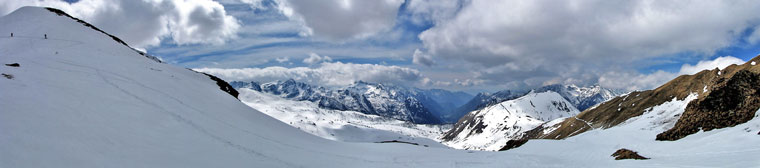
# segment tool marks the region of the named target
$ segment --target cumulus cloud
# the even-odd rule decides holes
[[[418,70],[404,67],[394,66],[388,66],[373,64],[357,64],[336,62],[334,63],[322,62],[319,67],[312,68],[306,67],[297,67],[293,68],[277,67],[255,68],[231,69],[207,68],[194,69],[197,71],[209,73],[220,77],[226,80],[237,81],[268,81],[294,79],[295,80],[317,85],[335,87],[346,86],[360,80],[362,81],[382,83],[390,83],[406,85],[413,85],[422,84],[425,77],[422,76]]]
[[[438,61],[445,60],[470,64],[471,69],[481,76],[477,78],[495,83],[513,81],[542,84],[541,80],[595,78],[581,75],[594,72],[597,77],[606,72],[617,69],[639,69],[651,66],[647,60],[684,53],[695,53],[700,56],[708,56],[714,54],[716,50],[729,46],[743,38],[742,33],[755,27],[760,21],[760,15],[756,14],[760,7],[760,1],[696,1],[654,0],[632,1],[580,0],[559,1],[543,0],[530,1],[508,0],[473,0],[466,2],[454,17],[439,23],[419,35],[424,47],[421,51]]]
[[[413,63],[415,64],[427,66],[430,66],[434,64],[434,62],[431,55],[424,53],[418,49],[414,51],[413,56]]]
[[[303,34],[318,36],[330,40],[335,40],[339,41],[366,37],[382,31],[388,30],[394,25],[399,8],[405,0],[275,0],[278,9],[283,14],[291,19],[302,23],[309,31]],[[261,6],[261,0],[244,0],[255,6]]]
[[[427,23],[431,23],[435,24],[448,19],[454,17],[457,12],[461,6],[463,2],[459,0],[408,0],[407,3],[406,9],[409,13],[408,19],[415,24],[421,25]]]
[[[755,27],[752,34],[748,37],[748,42],[753,43],[751,44],[755,44],[759,42],[760,42],[760,25],[759,25]]]
[[[642,74],[634,72],[608,72],[602,75],[599,79],[599,84],[605,87],[632,90],[643,90],[655,88],[681,75],[692,75],[704,70],[711,70],[717,68],[722,69],[731,65],[744,63],[744,61],[738,58],[730,56],[725,56],[723,57],[719,57],[713,60],[700,61],[694,65],[686,64],[682,65],[679,71],[674,73],[662,71],[661,70],[650,74]]]
[[[746,62],[741,59],[735,57],[729,56],[725,56],[723,57],[719,57],[713,60],[699,61],[696,65],[692,65],[686,64],[682,65],[678,74],[681,75],[685,74],[690,75],[692,75],[704,70],[711,70],[716,68],[721,69],[722,69],[730,65],[737,64],[741,64]]]
[[[324,62],[330,62],[333,60],[328,56],[319,56],[318,54],[314,53],[309,53],[309,57],[304,59],[303,62],[310,65],[319,63]]]
[[[6,1],[0,2],[0,15],[3,15],[23,6],[47,6],[61,9],[74,16],[89,22],[105,31],[120,37],[128,43],[137,47],[157,46],[165,38],[171,38],[175,44],[195,44],[200,43],[209,44],[220,44],[231,38],[235,38],[240,25],[234,17],[228,15],[222,5],[212,0],[195,0],[191,1],[179,0],[153,0],[149,1],[139,0],[80,0],[74,3],[69,3],[59,0],[43,0],[39,1]]]

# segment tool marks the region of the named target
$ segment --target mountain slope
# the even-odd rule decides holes
[[[240,100],[249,106],[292,126],[309,133],[326,139],[349,142],[368,142],[370,143],[395,140],[415,143],[426,146],[446,148],[436,140],[444,131],[449,129],[450,125],[430,125],[414,124],[409,122],[392,119],[375,115],[369,115],[353,111],[344,111],[325,109],[318,107],[315,103],[307,101],[296,101],[283,98],[270,94],[245,88],[240,88]]]
[[[464,117],[448,132],[442,138],[445,144],[452,147],[461,149],[484,150],[499,150],[511,139],[517,138],[524,132],[532,129],[544,123],[555,119],[573,116],[579,113],[572,105],[556,92],[546,91],[547,92],[536,93],[532,92],[519,98],[502,102],[470,113]]]
[[[683,100],[692,94],[698,94],[697,99],[688,102],[688,106],[682,116],[676,116],[678,121],[674,128],[656,136],[658,140],[676,140],[697,132],[699,130],[708,131],[714,129],[734,126],[751,120],[760,106],[759,96],[760,76],[760,67],[755,64],[760,61],[760,55],[742,65],[732,65],[722,69],[705,70],[693,75],[682,75],[653,90],[633,92],[613,99],[593,108],[584,111],[575,117],[554,125],[543,125],[530,132],[536,133],[523,137],[528,139],[541,138],[562,139],[582,133],[597,128],[610,128],[616,126],[625,121],[643,114],[655,106],[662,104],[673,99]],[[551,131],[545,130],[551,127]]]
[[[760,123],[757,116],[747,122],[733,127],[698,133],[674,142],[653,141],[652,137],[656,134],[638,129],[618,129],[596,130],[599,134],[585,134],[562,141],[539,140],[528,142],[521,148],[503,152],[485,152],[430,148],[398,143],[349,143],[326,140],[301,131],[248,107],[223,90],[208,76],[182,68],[156,62],[115,41],[110,37],[69,18],[56,15],[43,8],[25,7],[0,18],[0,34],[15,33],[15,37],[0,36],[0,64],[0,73],[14,76],[0,79],[0,163],[0,167],[506,167],[753,167],[760,164],[754,157],[760,155],[760,146],[757,142]],[[622,146],[629,147],[652,159],[643,161],[615,161],[608,155]],[[49,39],[44,40],[40,34],[48,34]]]
[[[460,116],[464,116],[469,113],[486,107],[492,105],[503,102],[503,101],[515,99],[525,95],[528,92],[517,92],[509,90],[502,91],[496,92],[492,94],[486,93],[480,93],[475,96],[466,103],[455,109],[455,115]]]
[[[584,110],[611,99],[618,95],[620,95],[622,92],[610,89],[599,87],[601,86],[596,85],[585,87],[580,87],[573,85],[567,85],[555,84],[541,87],[533,90],[535,92],[541,92],[552,91],[558,93],[580,111]],[[511,100],[523,96],[529,92],[521,91],[503,90],[492,94],[484,93],[480,93],[465,104],[457,108],[454,113],[462,115],[496,104],[507,100]]]
[[[347,87],[338,89],[330,89],[323,87],[306,84],[291,79],[284,81],[278,81],[260,84],[257,82],[242,82],[236,81],[231,83],[234,87],[241,88],[246,88],[272,94],[295,101],[310,101],[318,104],[322,108],[345,111],[357,111],[362,113],[382,116],[411,122],[419,124],[438,124],[450,122],[452,116],[447,108],[451,106],[451,102],[455,102],[462,99],[469,99],[467,94],[451,92],[443,90],[426,90],[389,85],[370,83],[359,81]],[[438,101],[445,101],[446,107],[445,107]],[[465,96],[458,98],[451,98],[454,96]]]

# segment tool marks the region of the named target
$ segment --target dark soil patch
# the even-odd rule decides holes
[[[636,152],[628,149],[623,148],[618,150],[611,155],[613,157],[615,157],[615,160],[631,159],[640,160],[646,160],[651,158],[647,158],[640,155]]]
[[[20,64],[18,63],[12,63],[10,64],[5,64],[6,66],[13,67],[20,67]]]

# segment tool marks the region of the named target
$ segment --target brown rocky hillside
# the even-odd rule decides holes
[[[682,100],[692,93],[699,93],[698,98],[688,104],[686,110],[673,128],[657,136],[657,140],[676,140],[697,132],[701,129],[707,131],[718,128],[730,127],[749,121],[760,106],[760,65],[752,65],[753,63],[760,64],[760,55],[742,65],[732,65],[722,70],[716,69],[702,71],[694,75],[682,75],[653,90],[633,92],[627,95],[617,97],[594,108],[587,109],[576,116],[567,119],[555,125],[543,125],[526,133],[522,139],[562,139],[579,134],[592,129],[613,127],[633,117],[641,115],[649,108],[671,100],[674,98]],[[553,131],[543,132],[547,128],[558,128]]]

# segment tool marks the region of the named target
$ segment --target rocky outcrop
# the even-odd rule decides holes
[[[237,99],[238,99],[239,92],[233,87],[225,81],[217,77],[206,73],[201,73],[207,76],[212,80],[216,82],[217,86],[219,86],[219,89],[229,94]]]
[[[631,159],[640,160],[646,160],[651,158],[644,157],[640,155],[636,152],[628,149],[623,148],[618,150],[611,155],[613,157],[615,157],[615,160]]]
[[[753,72],[748,70],[739,70],[730,77],[717,79],[710,92],[701,98],[691,102],[687,107],[685,111],[674,127],[669,130],[657,135],[657,140],[677,140],[700,130],[707,131],[720,128],[731,127],[751,120],[760,106],[760,73]]]
[[[657,136],[657,140],[676,140],[701,130],[708,131],[714,129],[734,126],[746,122],[752,118],[760,106],[760,94],[757,89],[760,85],[760,66],[755,64],[760,61],[760,55],[742,65],[732,65],[723,69],[705,70],[693,75],[682,75],[653,90],[631,92],[626,95],[620,96],[601,104],[596,107],[588,109],[575,116],[553,125],[542,125],[529,132],[533,132],[535,134],[525,134],[524,139],[562,139],[579,134],[592,129],[613,127],[631,118],[642,115],[647,109],[675,99],[682,100],[692,93],[699,94],[697,99],[689,103],[685,111],[673,128]]]

